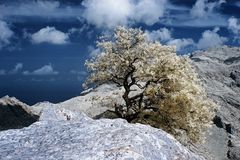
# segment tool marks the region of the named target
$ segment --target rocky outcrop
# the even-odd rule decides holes
[[[36,159],[40,160],[49,159],[81,159],[85,160],[89,159],[100,160],[104,159],[108,160],[119,159],[157,160],[161,159],[172,160],[176,159],[183,160],[194,160],[203,159],[203,158],[191,152],[174,139],[172,136],[161,130],[149,126],[138,124],[130,124],[126,121],[121,119],[110,120],[110,119],[93,120],[82,113],[74,112],[64,109],[60,109],[56,107],[49,107],[44,109],[40,118],[40,121],[35,123],[28,127],[21,129],[4,131],[0,132],[0,159],[8,160],[17,159]]]
[[[209,132],[207,136],[206,145],[204,146],[207,151],[209,155],[212,155],[213,159],[219,160],[226,159],[239,159],[240,151],[240,85],[240,48],[223,46],[223,47],[214,48],[206,51],[199,51],[193,54],[190,58],[193,60],[193,64],[197,71],[210,98],[214,100],[220,107],[219,111],[213,121],[215,125]]]
[[[6,96],[0,99],[0,131],[3,130],[11,129],[22,128],[30,125],[38,120],[38,116],[33,114],[27,105],[21,102],[20,101],[13,97]]]
[[[102,85],[97,88],[82,92],[81,96],[78,96],[63,102],[54,104],[53,103],[45,102],[38,103],[30,107],[33,113],[40,115],[41,112],[43,108],[45,108],[49,106],[61,108],[64,108],[68,110],[80,112],[84,112],[86,114],[90,117],[95,117],[101,114],[107,110],[114,110],[114,108],[112,108],[111,103],[116,103],[120,104],[123,103],[122,95],[123,93],[123,89],[111,84],[106,84]]]
[[[5,103],[5,106],[19,104],[18,106],[31,115],[41,115],[40,120],[29,127],[19,130],[12,130],[0,132],[0,159],[14,159],[18,156],[26,159],[31,156],[34,159],[72,159],[115,159],[113,158],[122,159],[126,158],[141,159],[164,159],[164,157],[171,159],[175,156],[180,159],[196,159],[200,158],[179,144],[176,140],[166,133],[161,130],[155,129],[151,127],[138,124],[129,124],[122,120],[108,120],[104,119],[98,120],[92,120],[79,112],[84,112],[90,117],[104,117],[107,110],[113,110],[109,104],[114,103],[123,103],[122,96],[123,90],[113,85],[106,84],[94,89],[82,93],[82,95],[60,103],[54,104],[47,102],[39,103],[30,107],[18,101],[7,98],[2,102],[0,98],[0,105]],[[207,159],[220,160],[230,159],[233,160],[240,160],[240,150],[240,48],[223,46],[205,51],[199,51],[191,55],[192,63],[199,75],[207,92],[209,97],[215,101],[220,107],[219,111],[213,120],[214,126],[206,133],[207,138],[205,144],[195,144],[189,146],[192,151],[203,156]],[[18,143],[19,140],[21,148],[14,148],[14,143]],[[0,125],[1,123],[1,113],[4,112],[0,110]],[[27,126],[34,122],[34,121],[23,126]],[[18,122],[15,118],[12,122]],[[6,141],[9,137],[10,141]],[[84,136],[87,137],[85,141]]]

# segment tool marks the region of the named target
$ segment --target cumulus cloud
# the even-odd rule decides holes
[[[166,6],[166,0],[137,0],[139,1],[135,4],[133,4],[133,9],[134,11],[133,16],[132,14],[130,18],[131,18],[138,22],[142,22],[148,25],[152,25],[157,22],[158,22],[160,17],[161,17],[164,15],[164,11]]]
[[[234,17],[232,17],[228,19],[228,29],[232,32],[233,32],[235,36],[235,40],[240,40],[240,23],[238,19]]]
[[[227,2],[224,0],[214,0],[216,1],[208,0],[196,0],[196,1],[192,8],[189,9],[185,11],[183,11],[177,7],[177,12],[171,12],[171,14],[160,22],[163,24],[166,24],[172,26],[182,26],[201,27],[208,27],[223,26],[227,26],[227,21],[226,17],[222,15],[223,14],[219,12],[221,9],[222,4]]]
[[[179,51],[183,50],[183,49],[192,45],[195,45],[194,41],[192,40],[194,39],[188,38],[187,39],[185,38],[181,39],[173,39],[167,42],[168,45],[171,45],[176,46],[176,50]]]
[[[55,29],[55,27],[51,27],[47,26],[47,27],[41,29],[37,32],[35,33],[30,36],[32,41],[32,42],[37,44],[47,42],[45,43],[58,44],[66,44],[68,42],[69,38],[69,37],[68,33],[64,33],[60,31]]]
[[[208,5],[208,3],[214,3],[212,2],[208,2],[204,0],[201,0],[196,2],[201,3],[198,5],[195,4],[191,9],[184,10],[178,7],[177,6],[176,10],[173,9],[169,9],[170,14],[165,16],[164,17],[160,19],[160,23],[164,25],[173,26],[187,26],[200,28],[198,27],[204,27],[227,26],[227,18],[219,12],[222,2],[215,2],[214,5]],[[210,7],[210,6],[214,6],[215,7]]]
[[[212,30],[205,30],[202,34],[201,38],[196,42],[191,38],[176,38],[172,37],[172,34],[170,30],[166,28],[161,28],[157,30],[149,31],[145,31],[148,40],[155,41],[160,41],[161,43],[171,45],[176,46],[176,50],[179,52],[182,52],[187,50],[198,49],[205,49],[217,46],[222,45],[229,40],[225,37],[220,36],[218,33],[220,29],[217,27],[216,27]],[[232,28],[236,30],[237,26],[234,20],[234,23],[232,23]]]
[[[10,38],[14,35],[13,31],[9,28],[8,24],[4,21],[0,20],[0,49],[5,46],[9,44],[10,44]]]
[[[55,75],[59,74],[59,72],[54,70],[51,64],[47,65],[45,65],[42,67],[31,72],[29,71],[24,71],[23,74],[26,75],[39,75],[37,76],[46,75]]]
[[[145,32],[148,40],[153,41],[158,41],[165,42],[171,39],[172,39],[171,32],[171,31],[166,28],[160,28],[159,30],[147,31],[149,30],[145,31]]]
[[[225,37],[220,36],[217,32],[220,30],[218,29],[220,28],[216,27],[211,31],[212,30],[207,30],[202,33],[202,37],[199,40],[197,44],[197,48],[200,49],[206,49],[211,47],[220,46],[218,45],[223,45],[228,39]]]
[[[109,27],[114,27],[114,26],[122,24],[126,24],[128,19],[128,16],[132,14],[132,8],[131,4],[129,0],[123,0],[119,1],[113,0],[86,0],[82,3],[85,8],[83,15],[87,20],[88,22],[97,26],[98,27],[106,26]]]
[[[193,7],[192,8],[190,12],[191,15],[195,18],[207,18],[207,17],[212,15],[215,9],[219,8],[220,7],[222,3],[226,3],[226,1],[225,0],[221,0],[213,2],[209,2],[209,0],[197,0]]]
[[[22,71],[23,65],[22,63],[17,63],[13,69],[8,72],[11,74],[15,74],[19,72],[21,69]]]
[[[166,28],[159,28],[161,29],[150,31],[145,31],[146,35],[148,40],[153,41],[160,41],[162,43],[174,46],[176,46],[176,50],[179,51],[183,51],[186,47],[193,46],[195,45],[195,41],[194,43],[193,39],[187,38],[178,39],[174,39],[170,30]]]
[[[140,22],[144,23],[148,25],[151,25],[159,21],[159,18],[163,16],[164,13],[166,0],[123,0],[119,1],[113,0],[85,0],[82,4],[85,8],[84,13],[83,11],[83,16],[88,22],[89,23],[97,26],[98,27],[107,27],[109,28],[114,27],[118,25],[126,25],[135,22]]]

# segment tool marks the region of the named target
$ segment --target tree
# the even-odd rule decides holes
[[[93,84],[98,85],[111,82],[116,84],[120,87],[124,87],[124,93],[122,97],[125,103],[124,105],[115,104],[115,111],[119,117],[123,118],[130,122],[139,122],[152,125],[152,126],[161,128],[177,136],[184,131],[192,141],[196,141],[200,139],[202,134],[210,124],[214,114],[215,104],[207,98],[206,94],[201,85],[194,70],[191,66],[187,57],[181,56],[176,56],[175,47],[162,45],[158,42],[151,42],[147,41],[144,33],[139,29],[129,29],[122,27],[118,27],[115,31],[114,38],[111,40],[102,39],[97,45],[101,49],[102,53],[85,62],[90,74],[85,85]]]

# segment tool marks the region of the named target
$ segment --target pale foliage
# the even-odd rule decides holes
[[[197,141],[201,139],[204,132],[210,125],[213,117],[216,106],[212,101],[208,99],[205,92],[201,86],[196,74],[189,62],[189,58],[181,56],[176,56],[175,47],[162,45],[158,42],[151,42],[147,41],[142,31],[138,29],[127,29],[123,27],[118,27],[115,31],[114,39],[112,41],[104,40],[98,43],[98,47],[101,49],[102,53],[94,57],[90,60],[86,61],[86,65],[91,74],[90,76],[84,85],[93,84],[98,85],[104,83],[113,82],[125,88],[125,98],[123,97],[126,103],[126,106],[121,108],[123,119],[125,115],[136,115],[130,120],[133,122],[139,122],[152,125],[152,126],[161,128],[175,135],[176,137],[181,136],[179,131],[184,131],[189,138],[193,141]],[[126,102],[133,97],[139,98],[131,104]],[[137,93],[132,90],[133,88],[137,89]],[[136,103],[141,103],[141,105],[136,105]],[[119,107],[116,103],[115,107]],[[130,88],[129,92],[126,91]]]

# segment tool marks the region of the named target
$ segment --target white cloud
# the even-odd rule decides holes
[[[152,41],[159,41],[165,44],[176,46],[176,50],[181,52],[186,50],[187,49],[191,49],[189,50],[196,49],[206,49],[208,48],[217,46],[222,45],[228,40],[226,37],[223,37],[218,34],[219,29],[220,28],[216,27],[211,31],[212,30],[207,30],[202,33],[202,36],[196,44],[193,39],[189,38],[184,38],[178,39],[180,38],[174,39],[172,36],[172,35],[171,31],[166,28],[162,28],[158,30],[152,31],[146,31],[147,38]],[[236,27],[235,22],[233,26]]]
[[[122,1],[116,0],[85,0],[82,4],[85,8],[84,13],[83,11],[83,16],[88,22],[89,23],[97,26],[98,27],[107,27],[109,28],[114,27],[118,25],[125,25],[130,24],[134,22],[140,22],[144,23],[148,25],[151,25],[159,21],[159,18],[163,16],[164,13],[166,0],[120,0]]]
[[[204,27],[227,26],[227,17],[223,15],[219,12],[222,4],[227,2],[224,0],[218,0],[214,1],[208,0],[197,0],[193,6],[193,7],[185,11],[181,11],[183,10],[177,8],[177,12],[171,12],[171,13],[168,17],[164,17],[161,21],[161,23],[166,25],[166,24],[170,26],[181,26],[200,27]]]
[[[166,28],[160,28],[159,30],[147,31],[145,32],[148,40],[153,41],[158,41],[165,42],[172,39],[171,32],[171,31]]]
[[[43,75],[55,75],[59,74],[59,72],[54,70],[51,64],[47,65],[45,65],[42,67],[33,71],[34,72],[24,71],[23,74],[26,75],[40,75],[38,76]]]
[[[216,27],[211,31],[212,30],[207,30],[202,33],[202,37],[199,40],[197,44],[197,48],[200,49],[206,49],[208,48],[217,46],[222,45],[228,40],[226,37],[221,37],[217,32],[220,30],[218,29],[220,28]]]
[[[6,74],[5,70],[1,69],[0,70],[0,75],[5,75]]]
[[[221,0],[213,2],[209,2],[208,0],[197,0],[196,2],[190,11],[191,16],[195,18],[207,18],[207,17],[212,15],[214,11],[215,10],[220,7],[222,3],[226,3],[226,1],[225,0]]]
[[[178,51],[182,51],[187,48],[185,47],[194,46],[195,44],[195,42],[191,39],[189,38],[175,39],[172,37],[172,34],[170,30],[166,28],[159,28],[161,29],[150,31],[145,31],[146,35],[148,40],[153,41],[161,41],[159,42],[167,44],[169,45],[176,46],[176,50]]]
[[[32,42],[37,44],[47,42],[47,43],[56,44],[65,44],[67,43],[69,39],[69,35],[66,33],[64,33],[60,31],[55,29],[55,27],[50,27],[46,26],[48,27],[43,28],[37,32],[31,35]]]
[[[19,72],[21,69],[22,71],[23,65],[22,63],[17,63],[13,69],[8,72],[11,74],[15,74]]]
[[[172,13],[160,19],[160,24],[166,25],[169,26],[187,26],[200,28],[198,27],[210,27],[221,26],[226,27],[227,25],[227,17],[218,12],[218,9],[215,9],[207,12],[204,10],[203,12],[199,11],[199,13],[193,14],[195,13],[191,13],[191,9],[186,11],[179,9],[175,10],[171,12]]]
[[[10,38],[14,35],[13,31],[9,28],[8,24],[4,21],[0,20],[0,49],[5,46],[9,44],[10,44]]]
[[[23,66],[23,64],[21,63],[17,63],[12,70],[11,70],[7,72],[6,70],[2,69],[0,69],[0,75],[12,74],[16,74],[20,71],[22,70]]]
[[[132,8],[131,4],[129,0],[120,0],[122,1],[116,0],[86,0],[83,2],[83,6],[87,8],[85,10],[83,14],[83,15],[91,25],[92,23],[98,27],[106,26],[109,27],[113,27],[117,25],[124,24],[126,24],[128,19],[128,16],[132,14]]]
[[[188,39],[182,38],[184,39],[173,39],[167,42],[168,45],[171,45],[176,46],[176,50],[179,51],[180,51],[189,46],[195,45],[194,41],[193,40],[189,38]]]
[[[148,25],[152,25],[160,20],[158,19],[163,16],[165,8],[166,0],[138,0],[136,4],[133,7],[134,12],[131,18],[138,22],[142,22]]]
[[[191,10],[190,13],[193,17],[202,17],[206,15],[207,10],[204,8],[208,7],[206,5],[206,0],[197,0],[195,4]]]
[[[239,23],[237,18],[233,17],[231,17],[230,19],[229,17],[228,23],[228,27],[233,33],[238,34],[240,31],[240,23]]]
[[[232,31],[234,33],[235,37],[236,40],[240,40],[240,21],[238,21],[238,19],[234,17],[232,17],[228,19],[228,29]]]

